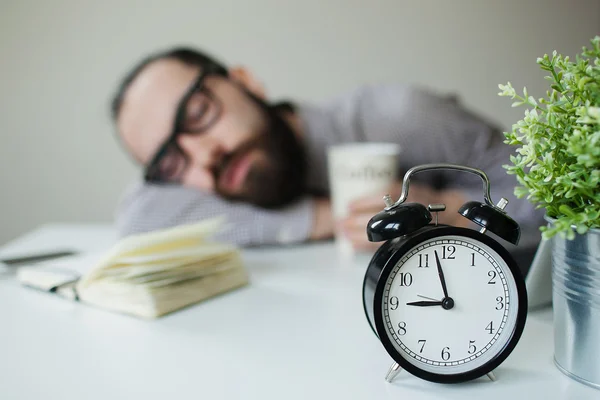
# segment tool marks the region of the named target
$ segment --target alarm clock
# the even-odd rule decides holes
[[[440,383],[457,383],[475,379],[486,375],[492,380],[496,380],[493,370],[505,360],[517,345],[525,326],[527,311],[527,297],[524,279],[516,263],[508,251],[495,239],[485,233],[491,232],[501,239],[516,245],[520,237],[520,227],[504,210],[508,202],[504,197],[495,206],[490,197],[490,181],[483,171],[472,167],[450,164],[426,164],[409,169],[404,176],[401,197],[394,204],[389,194],[384,197],[385,208],[371,219],[367,226],[367,238],[373,242],[384,242],[371,259],[365,274],[363,285],[363,304],[368,323],[394,361],[385,379],[390,383],[402,369],[422,379]],[[411,177],[416,173],[442,169],[460,171],[477,175],[483,180],[483,203],[469,200],[457,212],[482,228],[478,230],[451,226],[438,223],[438,213],[445,211],[445,204],[406,203]]]

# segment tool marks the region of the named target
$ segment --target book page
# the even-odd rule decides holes
[[[68,283],[77,280],[94,269],[105,254],[105,251],[101,252],[85,253],[53,260],[18,267],[17,274],[17,280],[21,283],[28,286],[47,291],[54,287]]]

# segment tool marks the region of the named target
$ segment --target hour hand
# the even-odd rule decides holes
[[[407,303],[407,305],[423,307],[434,306],[442,306],[442,302],[440,301],[417,301],[415,302],[411,302]]]

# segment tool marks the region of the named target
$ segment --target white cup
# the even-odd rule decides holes
[[[398,180],[398,160],[401,149],[398,144],[388,143],[346,143],[332,146],[328,148],[328,166],[331,200],[334,219],[338,221],[348,215],[349,204],[355,200],[370,195],[380,194],[390,187],[392,183]],[[345,256],[352,256],[354,252],[350,243],[340,232],[336,232],[336,244],[341,254]],[[382,198],[381,206],[383,210],[384,206]],[[366,225],[365,227],[365,240],[366,238]]]

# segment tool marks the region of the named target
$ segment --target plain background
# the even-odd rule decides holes
[[[180,44],[199,46],[227,63],[248,65],[265,84],[271,97],[322,101],[364,83],[413,82],[444,92],[457,92],[467,106],[507,128],[523,115],[523,109],[512,109],[510,99],[497,97],[499,83],[512,82],[516,88],[526,87],[537,97],[545,93],[544,75],[534,60],[554,50],[573,56],[600,31],[600,0],[457,0],[453,1],[351,0],[103,0],[0,0],[0,244],[45,222],[110,222],[123,188],[139,176],[139,170],[123,152],[114,134],[108,111],[109,100],[119,79],[136,61],[149,52]]]

